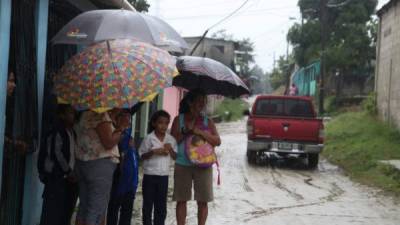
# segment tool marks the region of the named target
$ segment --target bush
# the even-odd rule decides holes
[[[371,92],[366,99],[362,102],[362,106],[365,111],[371,115],[376,115],[377,113],[376,92],[375,94],[375,92]]]
[[[324,150],[322,154],[330,161],[340,166],[354,179],[365,184],[378,187],[400,196],[400,172],[389,166],[382,165],[380,161],[385,160],[400,159],[400,132],[394,128],[378,120],[373,116],[365,112],[347,112],[341,114],[330,121],[326,126],[326,138]]]
[[[328,113],[333,113],[337,111],[337,103],[336,96],[332,95],[327,97],[326,98],[324,104],[324,108],[327,114]]]
[[[221,104],[217,107],[216,112],[217,116],[219,116],[224,121],[235,121],[242,118],[243,116],[243,111],[247,109],[249,107],[248,103],[240,99],[233,99],[225,98]]]

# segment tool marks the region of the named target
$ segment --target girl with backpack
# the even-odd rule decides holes
[[[180,114],[174,119],[171,130],[172,137],[173,135],[178,143],[178,150],[174,174],[174,187],[173,200],[177,202],[176,210],[177,224],[184,225],[186,221],[187,207],[187,201],[191,200],[192,196],[192,185],[194,188],[194,198],[198,206],[198,225],[205,225],[208,213],[208,202],[213,201],[213,179],[212,164],[208,164],[201,160],[203,163],[197,162],[195,156],[201,155],[201,151],[189,151],[193,148],[194,150],[199,145],[203,147],[204,153],[208,149],[220,145],[221,141],[213,121],[202,113],[206,105],[206,94],[201,90],[191,90],[182,100],[180,106]],[[212,152],[205,158],[210,158],[216,162],[215,154],[212,148]]]

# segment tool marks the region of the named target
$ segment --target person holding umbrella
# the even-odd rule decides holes
[[[213,182],[212,167],[202,168],[195,165],[189,160],[185,154],[185,142],[189,135],[195,134],[201,137],[214,147],[221,144],[220,137],[212,120],[204,115],[202,113],[206,105],[206,96],[203,90],[195,89],[188,93],[181,102],[180,107],[180,114],[174,119],[171,130],[171,134],[176,140],[178,144],[178,149],[174,175],[174,187],[173,200],[177,202],[176,210],[177,224],[184,225],[186,221],[187,211],[187,201],[191,200],[192,194],[192,186],[194,186],[194,198],[197,202],[198,208],[198,225],[205,225],[208,214],[208,202],[213,201]],[[208,131],[201,130],[201,127],[206,124]]]
[[[77,225],[95,225],[104,224],[105,214],[109,200],[113,177],[113,174],[119,161],[119,157],[118,144],[120,141],[124,130],[130,126],[130,117],[128,113],[123,113],[122,109],[115,108],[107,112],[101,113],[97,113],[93,111],[87,111],[83,112],[79,121],[76,127],[78,147],[76,154],[76,172],[78,177],[79,187],[79,197],[80,201],[76,222]]]

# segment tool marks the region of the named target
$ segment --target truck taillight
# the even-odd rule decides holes
[[[322,123],[319,128],[319,135],[318,133],[319,137],[318,135],[319,141],[321,143],[325,142],[324,141],[325,135],[324,127]]]
[[[252,137],[254,134],[254,130],[252,121],[249,120],[247,123],[247,130],[248,138],[252,138]]]

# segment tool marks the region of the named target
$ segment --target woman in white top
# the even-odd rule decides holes
[[[76,225],[99,225],[105,223],[105,215],[109,199],[114,171],[119,160],[118,144],[121,138],[122,131],[126,129],[130,123],[130,116],[126,114],[120,109],[114,109],[107,112],[99,114],[92,111],[84,111],[76,127],[78,147],[75,153],[76,159],[76,169],[79,185],[79,209],[77,213]]]
[[[170,167],[170,159],[176,159],[177,144],[175,140],[167,131],[170,120],[170,115],[165,111],[161,110],[154,113],[150,122],[153,130],[143,141],[139,149],[139,153],[143,162],[144,173],[142,186],[143,200],[143,206],[142,210],[143,220],[143,225],[164,225],[167,212],[166,208],[168,187],[168,178]],[[154,207],[154,224],[152,221],[153,209]]]

